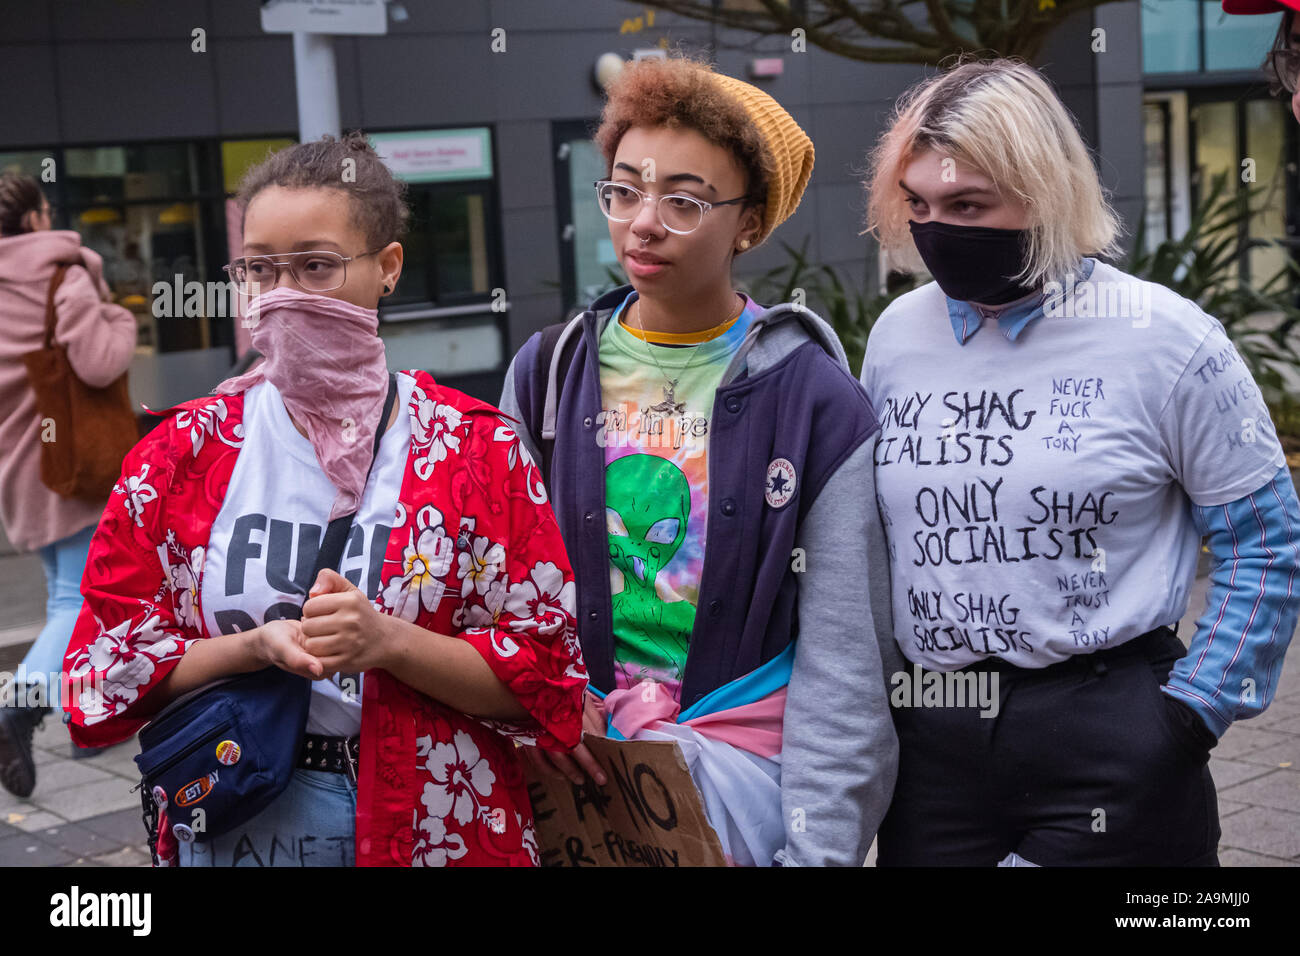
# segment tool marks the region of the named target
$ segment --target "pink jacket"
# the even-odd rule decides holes
[[[22,355],[43,347],[46,292],[58,262],[73,263],[56,295],[56,341],[67,346],[69,361],[75,373],[88,384],[101,388],[118,378],[130,364],[136,339],[136,320],[129,310],[107,302],[110,292],[102,276],[102,257],[82,247],[79,234],[69,230],[50,230],[0,237],[0,520],[15,547],[31,551],[98,523],[106,503],[61,498],[40,481],[40,423]]]

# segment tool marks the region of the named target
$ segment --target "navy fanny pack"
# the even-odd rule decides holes
[[[157,866],[158,812],[165,810],[177,840],[206,842],[237,827],[263,811],[289,784],[302,746],[311,698],[311,680],[273,666],[255,672],[229,677],[189,693],[166,705],[139,734],[141,753],[134,758],[142,776],[140,791],[151,854]],[[337,517],[327,526],[310,580],[314,581],[322,568],[339,566],[355,514]],[[388,394],[375,438],[371,469],[396,398],[396,378],[390,374]]]

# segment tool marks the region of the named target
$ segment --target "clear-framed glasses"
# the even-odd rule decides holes
[[[681,235],[689,234],[699,227],[706,212],[713,207],[745,202],[749,197],[745,196],[734,199],[710,203],[685,194],[669,194],[655,197],[627,183],[608,180],[599,180],[594,182],[601,211],[608,219],[618,222],[630,222],[636,217],[645,202],[655,201],[659,222],[670,232]]]
[[[280,269],[288,268],[295,282],[305,291],[319,293],[336,290],[346,283],[347,262],[383,251],[382,247],[354,256],[344,256],[329,250],[306,251],[291,253],[238,257],[223,268],[235,285],[238,292],[246,298],[274,289],[278,281]]]
[[[1290,49],[1275,49],[1269,53],[1267,61],[1267,68],[1270,75],[1270,80],[1277,92],[1285,91],[1288,95],[1293,95],[1297,88],[1297,77],[1300,73],[1300,50]]]

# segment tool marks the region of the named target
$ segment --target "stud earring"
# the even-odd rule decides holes
[[[747,239],[742,239],[739,244],[740,251],[746,251],[750,246],[750,241]]]

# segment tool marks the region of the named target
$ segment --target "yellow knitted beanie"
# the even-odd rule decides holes
[[[754,124],[771,159],[773,171],[768,184],[763,225],[754,242],[757,246],[797,208],[811,175],[814,161],[814,148],[811,140],[788,113],[770,95],[750,84],[721,74],[710,72],[714,84],[726,95],[741,106]]]

